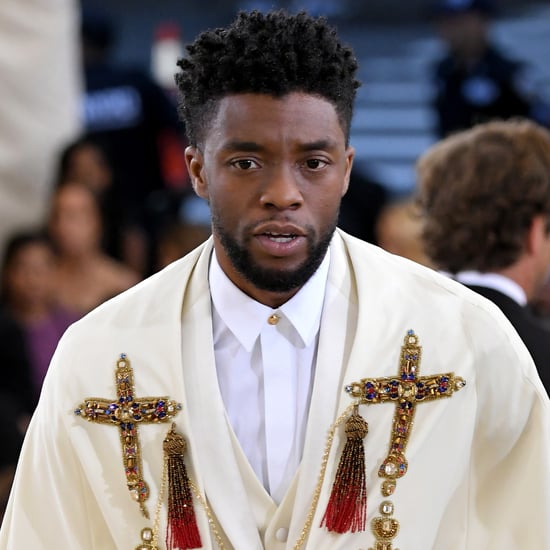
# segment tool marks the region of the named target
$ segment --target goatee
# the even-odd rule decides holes
[[[314,240],[314,231],[312,227],[306,225],[307,256],[303,263],[294,269],[284,269],[266,268],[259,265],[252,258],[246,246],[251,237],[246,240],[242,245],[230,234],[226,231],[220,221],[220,217],[212,213],[213,230],[218,237],[226,253],[234,268],[258,289],[276,293],[285,293],[302,287],[316,271],[324,258],[336,227],[337,216],[334,221],[318,239]],[[245,228],[244,233],[250,235],[254,226]]]

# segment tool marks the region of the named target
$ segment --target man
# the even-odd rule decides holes
[[[550,390],[550,332],[543,327],[527,306],[538,294],[546,281],[550,270],[550,132],[530,121],[517,119],[509,122],[499,121],[484,124],[441,141],[422,156],[418,163],[419,195],[424,215],[423,237],[426,251],[437,267],[450,273],[456,279],[497,304],[517,330],[533,357],[546,388]]]
[[[101,10],[87,8],[82,11],[81,41],[85,90],[83,97],[84,124],[87,138],[102,150],[112,173],[112,185],[104,198],[110,211],[116,211],[118,228],[122,228],[116,240],[111,234],[108,252],[142,274],[150,274],[154,269],[156,247],[160,231],[177,206],[179,194],[188,184],[183,154],[184,143],[182,128],[178,121],[176,106],[164,89],[154,81],[148,73],[140,68],[114,62],[112,57],[118,29],[115,21]]]
[[[69,329],[54,358],[43,395],[26,441],[0,539],[0,548],[135,548],[141,531],[141,548],[303,549],[412,548],[549,548],[550,481],[549,402],[528,353],[506,319],[485,300],[439,274],[335,230],[341,196],[345,193],[354,156],[348,138],[356,86],[356,60],[324,20],[301,14],[242,12],[230,27],[204,33],[189,47],[177,79],[190,144],[186,157],[194,188],[211,206],[213,239],[149,280],[103,306]]]
[[[443,58],[434,65],[432,72],[436,90],[434,101],[434,107],[437,114],[437,132],[440,137],[492,119],[504,119],[516,116],[526,116],[546,125],[550,124],[550,111],[547,103],[535,93],[532,71],[525,63],[512,59],[491,41],[489,34],[490,23],[498,10],[493,0],[436,0],[432,7],[432,15],[439,33],[447,50]]]

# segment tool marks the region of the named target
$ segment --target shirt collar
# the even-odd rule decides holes
[[[522,306],[527,305],[527,298],[525,292],[520,285],[508,277],[495,273],[483,273],[472,270],[458,272],[454,277],[458,281],[463,284],[473,286],[482,286],[496,290],[509,297]]]
[[[215,311],[221,320],[240,342],[247,351],[251,351],[257,338],[267,322],[268,317],[275,313],[287,319],[294,328],[305,346],[311,344],[319,329],[330,260],[330,250],[326,255],[318,269],[300,290],[288,301],[280,307],[275,309],[260,303],[250,297],[243,292],[229,279],[220,266],[214,250],[211,260],[209,271],[209,280],[212,302]]]

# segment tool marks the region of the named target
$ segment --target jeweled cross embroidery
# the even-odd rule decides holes
[[[381,490],[384,497],[394,494],[397,480],[406,474],[408,467],[405,451],[410,435],[417,405],[423,402],[449,397],[465,386],[465,380],[451,372],[424,376],[418,376],[421,356],[421,348],[418,344],[419,338],[411,329],[405,337],[404,344],[401,349],[399,373],[397,377],[365,378],[346,386],[346,391],[358,400],[360,404],[374,404],[388,402],[394,402],[396,406],[393,421],[388,455],[379,468],[378,475],[384,479]],[[373,518],[372,527],[376,540],[375,548],[370,550],[392,550],[392,539],[396,536],[399,529],[399,523],[391,516],[393,512],[393,504],[385,500],[381,517]]]
[[[138,435],[138,425],[144,423],[161,423],[171,420],[179,411],[182,405],[165,397],[153,397],[135,398],[134,393],[134,384],[133,371],[129,361],[125,354],[121,354],[116,364],[115,378],[117,390],[117,399],[87,397],[74,412],[79,416],[91,422],[114,425],[119,427],[123,462],[127,486],[133,499],[138,503],[144,516],[149,517],[145,504],[149,494],[149,488],[143,477],[140,445]]]

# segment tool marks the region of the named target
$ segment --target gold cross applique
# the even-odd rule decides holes
[[[425,376],[418,376],[421,356],[421,348],[418,344],[419,338],[411,329],[405,337],[401,351],[398,377],[365,378],[346,386],[346,391],[361,404],[374,404],[392,402],[396,405],[393,421],[388,455],[382,463],[378,472],[379,477],[384,478],[381,490],[383,497],[389,497],[394,493],[397,480],[406,474],[408,467],[405,451],[410,435],[417,405],[429,401],[451,397],[453,393],[464,387],[466,383],[463,379],[452,372]],[[394,507],[391,501],[385,500],[380,506],[381,517],[374,517],[371,525],[376,539],[375,548],[370,550],[393,550],[392,539],[396,536],[399,529],[399,522],[392,517]]]
[[[116,364],[115,379],[117,391],[117,399],[88,397],[74,410],[75,414],[91,422],[113,425],[119,427],[123,462],[127,486],[133,499],[138,503],[143,515],[148,519],[149,515],[144,503],[149,496],[149,487],[143,478],[141,452],[138,434],[138,425],[145,423],[164,423],[173,418],[181,409],[181,404],[171,400],[167,397],[155,397],[135,398],[134,393],[134,381],[133,372],[130,362],[125,354],[121,354]]]

